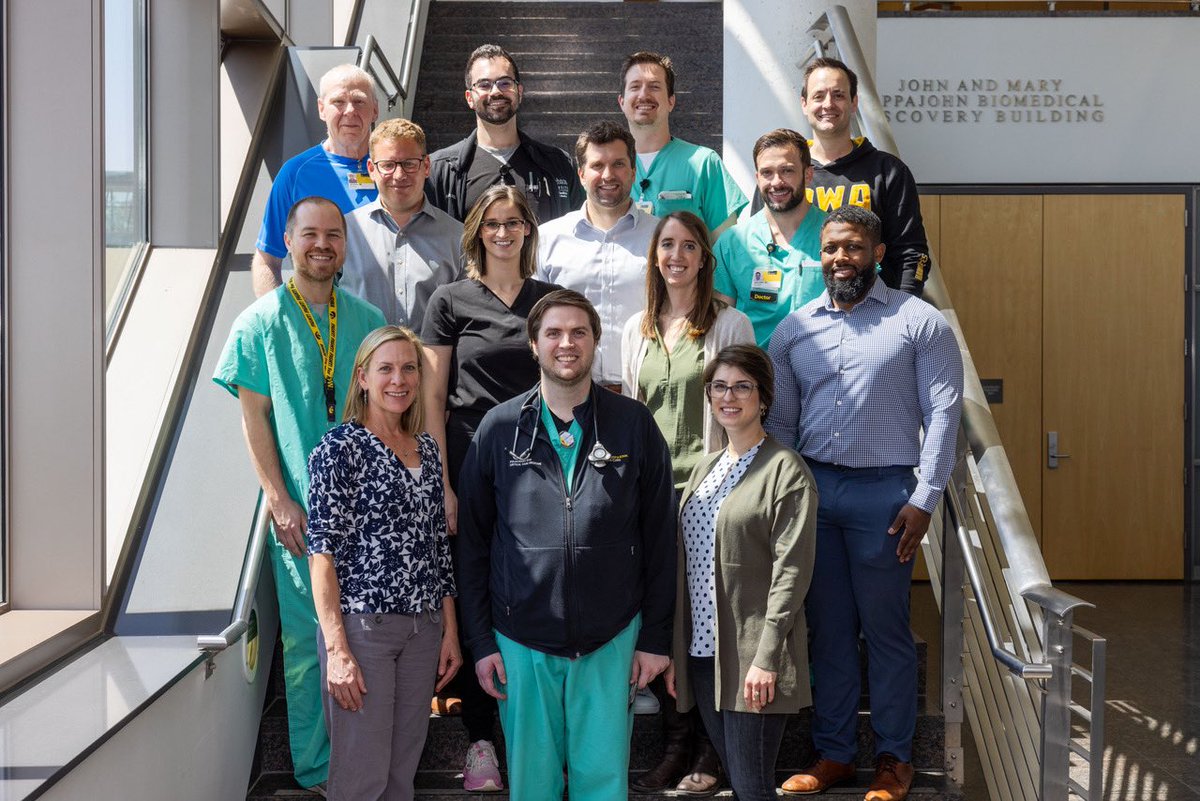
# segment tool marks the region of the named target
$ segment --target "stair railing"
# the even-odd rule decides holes
[[[207,655],[206,675],[211,675],[215,665],[215,656],[236,642],[247,632],[270,535],[271,514],[265,498],[260,491],[249,540],[232,612],[231,622],[217,635],[202,635],[197,638],[197,647]]]
[[[935,593],[942,611],[942,703],[946,729],[946,775],[960,787],[963,779],[961,728],[965,714],[971,725],[992,799],[1065,799],[1072,793],[1089,800],[1103,797],[1103,725],[1106,640],[1072,623],[1075,608],[1092,605],[1053,586],[941,273],[931,253],[931,273],[925,285],[925,298],[942,311],[955,333],[964,363],[963,415],[959,441],[960,458],[923,547]],[[829,53],[843,60],[858,75],[859,127],[881,150],[900,155],[871,73],[845,7],[832,5],[810,29],[813,42],[808,59]],[[1072,700],[1073,678],[1079,678],[1089,686],[1087,707]],[[1091,647],[1087,665],[1074,664],[1073,647],[1077,638]],[[1070,776],[1073,757],[1087,764],[1087,786]]]
[[[428,13],[429,0],[410,0],[404,47],[399,59],[399,73],[393,66],[374,34],[369,34],[363,43],[358,65],[372,75],[380,87],[390,85],[392,90],[385,89],[388,110],[392,111],[398,100],[408,101],[411,94],[413,76],[418,49],[417,36]],[[364,8],[367,0],[356,0],[352,10],[345,43],[349,47],[355,44],[360,32]],[[388,85],[382,80],[386,76]]]

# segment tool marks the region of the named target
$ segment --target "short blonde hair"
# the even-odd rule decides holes
[[[393,325],[386,325],[371,331],[363,340],[356,353],[352,375],[352,386],[348,388],[343,415],[343,423],[353,420],[362,421],[368,406],[368,393],[357,385],[360,374],[364,374],[375,352],[384,344],[394,341],[407,341],[413,346],[417,360],[418,376],[423,377],[423,343],[413,331],[405,327]],[[423,394],[418,386],[413,402],[401,417],[401,426],[406,433],[414,435],[423,429]]]
[[[379,123],[372,133],[369,141],[370,155],[374,158],[377,144],[384,141],[401,140],[410,140],[417,144],[422,151],[426,150],[426,136],[422,128],[410,120],[394,118]]]

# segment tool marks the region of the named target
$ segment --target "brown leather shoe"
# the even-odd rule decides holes
[[[848,763],[841,763],[821,757],[814,765],[802,772],[794,775],[784,782],[780,790],[786,795],[800,795],[821,793],[832,786],[852,779],[856,775],[855,765]]]
[[[911,763],[901,762],[891,754],[884,753],[877,758],[874,778],[863,801],[902,801],[907,798],[912,783],[914,772]]]

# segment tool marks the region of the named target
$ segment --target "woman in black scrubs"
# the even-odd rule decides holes
[[[468,278],[438,288],[429,301],[421,334],[430,371],[424,387],[428,431],[438,443],[443,457],[447,520],[451,534],[456,533],[457,513],[456,482],[470,441],[484,414],[493,407],[529,389],[538,381],[538,366],[530,353],[525,321],[529,311],[542,296],[560,287],[532,278],[537,262],[537,221],[523,193],[507,184],[488,188],[465,218],[462,243]],[[470,741],[464,772],[464,789],[474,792],[502,789],[492,739],[495,701],[481,691],[469,670],[457,684],[463,703],[462,713]],[[464,652],[468,664],[474,659]]]

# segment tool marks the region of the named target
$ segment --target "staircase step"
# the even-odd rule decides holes
[[[489,30],[487,35],[492,39],[484,39],[478,30],[459,33],[436,32],[437,52],[430,54],[429,66],[435,70],[443,66],[457,66],[460,71],[464,68],[466,59],[475,48],[486,41],[499,45],[512,54],[524,74],[526,70],[523,58],[551,57],[558,60],[571,55],[581,55],[597,60],[588,67],[610,69],[615,81],[619,81],[618,71],[628,54],[648,48],[649,43],[644,35],[619,22],[608,29],[590,29],[584,32],[566,32],[548,27],[544,30],[496,36]],[[678,78],[686,77],[683,66],[703,64],[720,74],[723,68],[721,62],[713,62],[706,38],[681,40],[665,53],[672,59]],[[701,63],[697,58],[706,55]],[[422,57],[422,68],[427,64]]]
[[[433,1],[430,6],[412,118],[425,128],[431,151],[459,142],[474,126],[474,117],[464,104],[462,69],[471,50],[487,41],[511,51],[522,70],[526,96],[520,114],[521,127],[532,137],[570,152],[579,133],[597,120],[608,119],[624,123],[615,99],[620,92],[620,67],[627,54],[642,49],[660,50],[671,56],[676,66],[678,104],[670,120],[673,135],[720,151],[722,140],[722,8],[720,3],[660,3],[562,2],[505,4],[502,15],[493,3]]]
[[[415,784],[416,797],[425,801],[460,801],[465,798],[506,800],[510,795],[506,792],[481,794],[469,793],[461,788],[462,776],[446,772],[424,772],[418,774]],[[932,801],[961,801],[962,795],[947,789],[944,774],[932,771],[917,771],[909,797]],[[864,769],[859,771],[854,781],[833,787],[826,791],[821,797],[862,798],[868,789],[873,776],[873,770]],[[630,792],[628,801],[656,801],[660,799],[683,798],[688,797],[672,791],[663,791],[656,793],[645,794]],[[781,784],[793,774],[787,771],[777,771],[776,783]],[[732,793],[727,787],[712,797],[719,798],[732,798]],[[569,786],[565,796],[569,800]],[[631,772],[631,779],[637,775]]]
[[[468,744],[465,730],[461,722],[452,717],[431,718],[428,737],[418,771],[448,772],[461,771]],[[780,770],[795,771],[811,763],[815,757],[810,738],[811,710],[804,710],[789,719],[777,762]],[[661,758],[663,749],[660,715],[638,715],[635,720],[630,750],[630,769],[638,773],[654,767]],[[944,761],[944,724],[941,716],[918,715],[914,746],[913,762],[918,768],[940,771]],[[859,767],[868,768],[873,765],[874,739],[867,713],[863,712],[858,717]],[[500,761],[504,762],[502,737],[497,733],[496,744]]]
[[[667,19],[690,20],[698,27],[701,21],[710,28],[715,25],[719,30],[724,16],[720,2],[682,2],[664,3],[560,2],[514,3],[505,9],[505,15],[498,15],[494,4],[483,2],[444,2],[436,0],[429,5],[428,22],[437,26],[438,30],[452,32],[466,30],[473,25],[477,35],[482,36],[479,29],[481,17],[487,20],[487,36],[522,32],[533,26],[549,22],[560,24],[566,30],[578,30],[581,20],[587,20],[587,30],[609,23],[630,24],[658,24]],[[673,36],[663,40],[674,44],[684,39]]]

